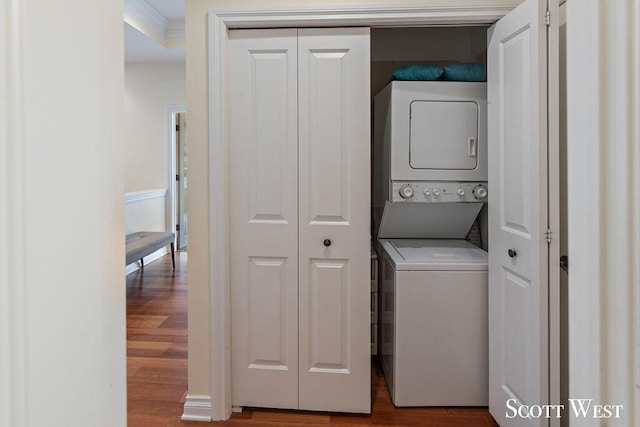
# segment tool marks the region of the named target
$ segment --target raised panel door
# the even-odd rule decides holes
[[[488,83],[489,189],[489,286],[490,412],[501,426],[534,426],[547,425],[549,420],[544,418],[507,417],[507,402],[516,409],[521,405],[537,405],[549,403],[548,384],[548,248],[545,239],[548,218],[547,187],[547,73],[546,49],[547,31],[544,21],[547,1],[527,0],[489,29],[488,48]]]
[[[284,408],[298,408],[298,250],[297,85],[297,29],[229,31],[230,79],[230,207],[231,265],[232,401],[233,405]]]
[[[339,28],[335,29],[299,29],[298,77],[299,81],[299,247],[300,276],[299,295],[300,306],[299,319],[300,373],[299,400],[301,409],[355,412],[370,412],[370,123],[369,28]]]

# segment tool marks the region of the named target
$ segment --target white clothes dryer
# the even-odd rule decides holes
[[[397,406],[488,406],[488,296],[487,253],[464,240],[410,239],[378,239],[379,267],[380,359],[393,403]]]

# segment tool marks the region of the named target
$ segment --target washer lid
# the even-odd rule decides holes
[[[432,270],[440,271],[463,270],[488,270],[487,252],[464,240],[438,239],[379,239],[378,242],[397,270],[427,271]]]

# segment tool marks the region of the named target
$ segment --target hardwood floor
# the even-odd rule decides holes
[[[208,424],[180,421],[187,390],[187,290],[186,285],[187,253],[176,251],[176,271],[172,272],[170,255],[146,266],[144,273],[137,271],[127,276],[127,344],[128,366],[128,427],[202,426]],[[231,426],[317,426],[325,425],[342,426],[364,425],[409,426],[498,426],[485,408],[395,408],[391,402],[383,375],[374,357],[372,361],[372,394],[373,410],[371,415],[360,415],[274,410],[245,408],[242,413],[234,413],[229,421],[211,423],[216,425]]]
[[[128,394],[128,426],[135,427],[184,425],[180,421],[187,388],[187,291],[186,283],[187,254],[183,252],[176,252],[176,269],[174,273],[171,267],[171,257],[168,255],[146,266],[143,273],[139,270],[127,275],[127,356]]]

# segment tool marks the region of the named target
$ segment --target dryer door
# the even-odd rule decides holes
[[[416,169],[439,170],[475,170],[478,164],[478,123],[479,109],[478,104],[472,101],[413,101],[410,108],[410,150],[409,159],[411,168]]]

